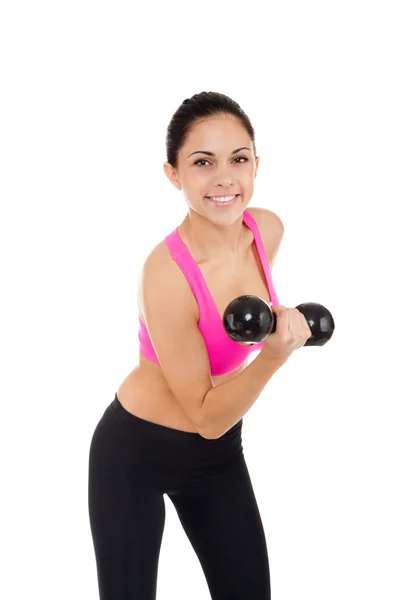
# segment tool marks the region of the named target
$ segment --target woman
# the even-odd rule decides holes
[[[125,379],[97,425],[91,441],[89,461],[89,510],[101,600],[155,600],[158,564],[165,519],[164,493],[169,496],[203,569],[212,600],[266,600],[270,598],[270,576],[265,534],[242,449],[242,420],[275,372],[284,364],[294,350],[301,347],[312,334],[303,315],[297,310],[279,306],[270,271],[283,235],[283,225],[277,214],[262,208],[248,208],[258,167],[253,126],[239,105],[224,94],[204,92],[185,100],[172,117],[167,134],[167,160],[163,170],[173,185],[183,192],[189,211],[181,224],[152,250],[143,266],[138,293],[140,354],[139,363]],[[222,314],[230,301],[242,294],[256,294],[272,305],[277,316],[277,330],[262,343],[249,346],[232,341],[223,329]],[[261,351],[249,365],[247,356],[256,350]]]

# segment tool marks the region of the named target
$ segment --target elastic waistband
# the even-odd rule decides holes
[[[237,434],[242,428],[242,419],[222,436],[216,440],[211,440],[204,438],[197,432],[189,432],[172,428],[143,419],[131,413],[123,407],[123,406],[118,398],[116,391],[115,396],[110,405],[111,409],[118,418],[128,424],[134,427],[138,427],[143,430],[147,429],[149,432],[175,439],[182,439],[201,440],[202,443],[211,443]]]

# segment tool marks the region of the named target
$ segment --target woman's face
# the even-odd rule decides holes
[[[175,170],[169,163],[164,163],[164,172],[176,188],[183,191],[188,206],[196,212],[217,223],[232,222],[240,215],[249,203],[253,194],[254,180],[257,174],[259,158],[254,156],[254,149],[250,136],[239,121],[230,114],[216,117],[209,117],[201,121],[197,122],[180,151],[178,157],[178,165]],[[211,201],[211,196],[236,196],[233,202],[226,205]]]

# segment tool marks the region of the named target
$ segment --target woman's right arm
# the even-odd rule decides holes
[[[195,300],[184,276],[176,264],[159,256],[161,252],[154,252],[146,261],[142,273],[139,291],[143,311],[148,332],[164,375],[172,393],[199,433],[207,439],[215,439],[221,436],[242,418],[254,403],[272,376],[286,361],[291,351],[305,343],[307,336],[303,321],[309,330],[303,315],[296,309],[273,308],[278,317],[276,332],[268,337],[259,355],[241,372],[230,381],[214,386],[211,375],[208,355],[204,340],[198,328],[195,308]],[[297,329],[292,325],[297,323]]]

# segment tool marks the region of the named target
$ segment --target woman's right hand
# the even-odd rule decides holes
[[[296,308],[289,308],[279,305],[272,308],[275,314],[276,324],[276,331],[268,335],[264,342],[261,353],[267,354],[269,358],[286,361],[295,350],[303,346],[312,334],[306,319],[302,313]]]

